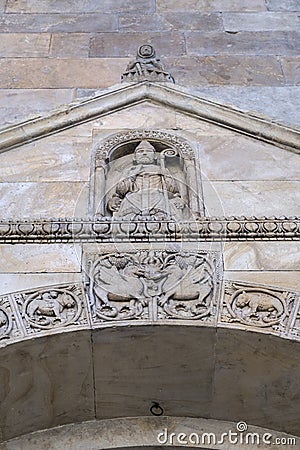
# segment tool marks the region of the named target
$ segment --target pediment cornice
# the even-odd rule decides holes
[[[297,153],[300,153],[299,130],[279,124],[267,118],[259,117],[201,98],[181,87],[145,81],[140,83],[121,85],[117,85],[107,90],[103,91],[95,97],[71,104],[42,117],[37,118],[3,129],[0,133],[0,153],[30,142],[98,118],[127,108],[143,102],[147,102],[170,108],[182,113],[250,137]]]

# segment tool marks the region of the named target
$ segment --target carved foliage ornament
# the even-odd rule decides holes
[[[216,288],[217,254],[200,252],[176,252],[156,250],[145,250],[134,253],[110,253],[102,256],[94,255],[88,255],[89,273],[89,295],[93,313],[98,318],[104,321],[117,320],[144,319],[157,320],[161,318],[205,320],[212,315],[215,304]]]
[[[8,301],[5,297],[1,299],[0,300],[0,340],[9,338],[11,332],[13,327],[13,320],[12,315],[10,310],[10,306]]]
[[[177,149],[180,156],[185,159],[195,160],[194,151],[187,141],[178,136],[163,131],[155,130],[140,129],[138,130],[130,130],[117,133],[108,138],[97,147],[95,156],[96,166],[101,165],[110,159],[111,154],[115,148],[125,143],[132,141],[150,140],[153,141],[161,141],[165,143],[169,146]]]

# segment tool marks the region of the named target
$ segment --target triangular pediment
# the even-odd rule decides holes
[[[121,110],[125,110],[141,103],[155,104],[168,110],[174,110],[180,113],[234,132],[298,153],[300,150],[298,130],[278,124],[271,120],[243,112],[199,97],[191,93],[186,89],[177,86],[158,83],[145,82],[126,85],[117,85],[91,98],[67,105],[47,115],[14,125],[0,131],[0,152],[8,150],[82,124],[114,113]]]

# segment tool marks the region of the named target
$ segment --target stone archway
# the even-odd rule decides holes
[[[182,449],[191,448],[217,450],[229,450],[233,448],[239,450],[249,449],[254,450],[268,448],[272,445],[278,445],[278,448],[294,449],[297,442],[294,436],[258,427],[251,426],[243,432],[237,431],[237,424],[230,422],[182,417],[134,417],[97,421],[91,421],[83,423],[67,425],[22,436],[3,444],[0,450],[38,450],[42,449],[69,450],[156,450],[165,448],[172,449]]]

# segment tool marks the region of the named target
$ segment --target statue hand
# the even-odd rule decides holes
[[[120,197],[118,197],[115,193],[108,202],[108,206],[109,210],[113,211],[114,212],[119,210],[120,206],[122,201]]]
[[[185,207],[185,203],[183,199],[182,199],[179,195],[174,197],[173,202],[174,206],[178,209],[183,209]]]

